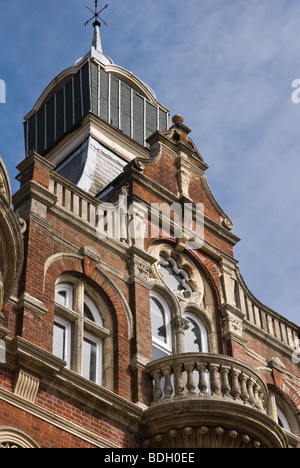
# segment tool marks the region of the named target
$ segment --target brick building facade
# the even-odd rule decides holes
[[[190,137],[190,131],[178,114],[169,125],[168,110],[158,102],[152,90],[131,73],[116,65],[102,51],[98,24],[96,20],[92,50],[51,82],[24,121],[26,157],[18,167],[20,188],[13,198],[14,214],[10,208],[12,202],[8,188],[2,206],[7,208],[1,216],[1,267],[4,305],[1,317],[0,412],[0,443],[2,447],[81,448],[150,448],[255,447],[282,448],[299,446],[300,376],[298,358],[300,327],[259,302],[245,285],[232,249],[239,240],[232,232],[233,224],[211,193],[205,172],[208,167]]]

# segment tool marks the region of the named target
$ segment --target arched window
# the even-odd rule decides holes
[[[185,331],[185,340],[184,338],[185,346],[185,352],[208,352],[208,337],[206,328],[198,317],[194,314],[190,312],[185,312],[184,317],[189,321],[189,327]]]
[[[157,359],[164,356],[172,354],[171,318],[169,308],[166,302],[161,296],[154,292],[153,291],[150,298],[151,318],[152,337],[153,353],[153,359]]]
[[[269,393],[269,397],[268,410],[267,414],[282,428],[288,440],[290,449],[295,447],[300,448],[300,439],[299,435],[300,431],[299,421],[298,420],[295,409],[292,408],[293,404],[292,400],[289,404],[289,399],[282,396],[278,393],[274,392],[270,388]]]
[[[292,432],[291,426],[285,414],[282,410],[278,404],[276,406],[277,413],[278,423],[281,427],[287,431]]]
[[[152,284],[151,301],[152,339],[154,352],[153,360],[172,353],[176,354],[196,352],[206,353],[211,352],[218,352],[217,327],[216,300],[210,279],[204,274],[205,266],[197,266],[188,254],[177,250],[170,244],[153,243],[148,252],[158,260],[152,265],[150,281]]]
[[[107,348],[112,347],[111,340],[111,330],[105,327],[102,315],[100,310],[104,303],[99,300],[99,304],[88,295],[87,286],[83,281],[74,281],[74,283],[60,283],[56,286],[55,295],[55,311],[53,341],[53,354],[66,361],[67,365],[66,367],[78,373],[87,379],[100,385],[107,384],[109,379],[105,369],[112,369],[112,362],[104,362],[104,354],[106,361],[112,360],[112,353],[107,353]]]

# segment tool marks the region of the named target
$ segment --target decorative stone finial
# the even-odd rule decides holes
[[[173,116],[172,121],[174,125],[177,125],[178,123],[182,123],[184,122],[184,118],[179,114],[177,114]]]

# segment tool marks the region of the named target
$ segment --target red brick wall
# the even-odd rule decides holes
[[[37,404],[48,410],[52,413],[72,422],[77,425],[110,442],[118,447],[127,448],[137,448],[141,447],[141,442],[135,437],[127,431],[122,431],[118,426],[113,424],[109,421],[89,411],[76,407],[73,402],[69,402],[48,392],[44,394],[41,390],[37,398]],[[0,416],[1,426],[13,427],[14,429],[19,430],[28,436],[41,448],[95,448],[97,447],[72,434],[31,414],[11,405],[5,401],[1,401],[0,412]]]
[[[126,400],[150,403],[151,383],[149,377],[139,369],[130,370],[130,363],[133,356],[138,353],[147,358],[152,359],[152,349],[149,295],[149,290],[137,281],[130,284],[122,279],[123,274],[127,279],[130,274],[127,258],[91,238],[86,231],[53,214],[50,209],[47,214],[47,221],[52,237],[48,235],[47,227],[33,219],[29,221],[24,240],[25,244],[25,259],[23,273],[15,293],[17,297],[25,292],[42,301],[49,312],[42,316],[27,308],[14,310],[10,305],[5,308],[10,339],[18,334],[30,342],[51,353],[52,351],[55,283],[63,273],[71,273],[88,281],[104,298],[110,309],[113,321],[114,351],[114,391]],[[107,419],[75,403],[72,399],[72,395],[67,399],[53,390],[42,388],[38,393],[36,404],[122,447],[136,447],[140,445],[138,438],[118,426]],[[0,412],[0,424],[8,426],[12,425],[26,433],[42,447],[91,447],[84,441],[38,419],[29,414],[1,401]],[[255,368],[260,367],[261,363],[245,354],[245,347],[233,341],[227,346],[223,336],[223,324],[220,311],[222,298],[219,263],[201,250],[188,253],[207,279],[215,298],[217,325],[220,352],[246,361]],[[178,190],[176,175],[177,169],[173,158],[165,152],[158,164],[146,166],[145,175],[177,196]],[[195,202],[203,202],[205,206],[205,214],[215,222],[220,223],[220,216],[206,194],[199,176],[190,179],[190,198]],[[91,246],[98,254],[102,262],[112,269],[102,274],[94,269],[95,264],[86,262],[74,257],[82,247]],[[50,170],[36,162],[33,167],[21,176],[23,186],[31,178],[44,187],[48,187]],[[151,203],[159,203],[163,201],[161,197],[133,178],[131,187],[132,195]],[[227,254],[232,256],[232,243],[205,228],[205,239],[214,246]],[[247,347],[270,360],[274,353],[264,342],[254,338],[249,333]],[[134,318],[134,336],[130,341],[126,312],[117,289],[131,307]],[[14,374],[0,367],[0,384],[2,388],[12,392]],[[74,258],[58,258],[45,270],[46,261],[52,256],[59,253],[69,254]],[[294,372],[288,359],[282,358],[289,372]],[[176,243],[174,239],[164,239],[162,234],[161,241]],[[152,239],[147,238],[145,248],[150,246]],[[114,269],[118,269],[119,275],[114,275]],[[58,238],[64,239],[59,243]]]

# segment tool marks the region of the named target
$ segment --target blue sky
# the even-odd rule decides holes
[[[234,223],[234,233],[241,238],[234,252],[246,284],[259,300],[299,325],[300,260],[299,255],[300,209],[300,105],[292,102],[292,81],[300,78],[300,0],[146,0],[106,0],[110,6],[102,13],[109,26],[100,28],[104,53],[112,58],[115,63],[131,71],[150,86],[155,92],[159,101],[170,109],[171,116],[179,112],[192,131],[190,135],[209,167],[207,175],[211,189],[218,202]],[[92,39],[92,26],[83,26],[90,15],[84,4],[93,7],[93,0],[0,0],[0,78],[6,82],[6,104],[0,104],[0,153],[8,166],[14,193],[19,186],[14,179],[17,174],[16,165],[24,158],[23,119],[50,81],[89,50]]]

